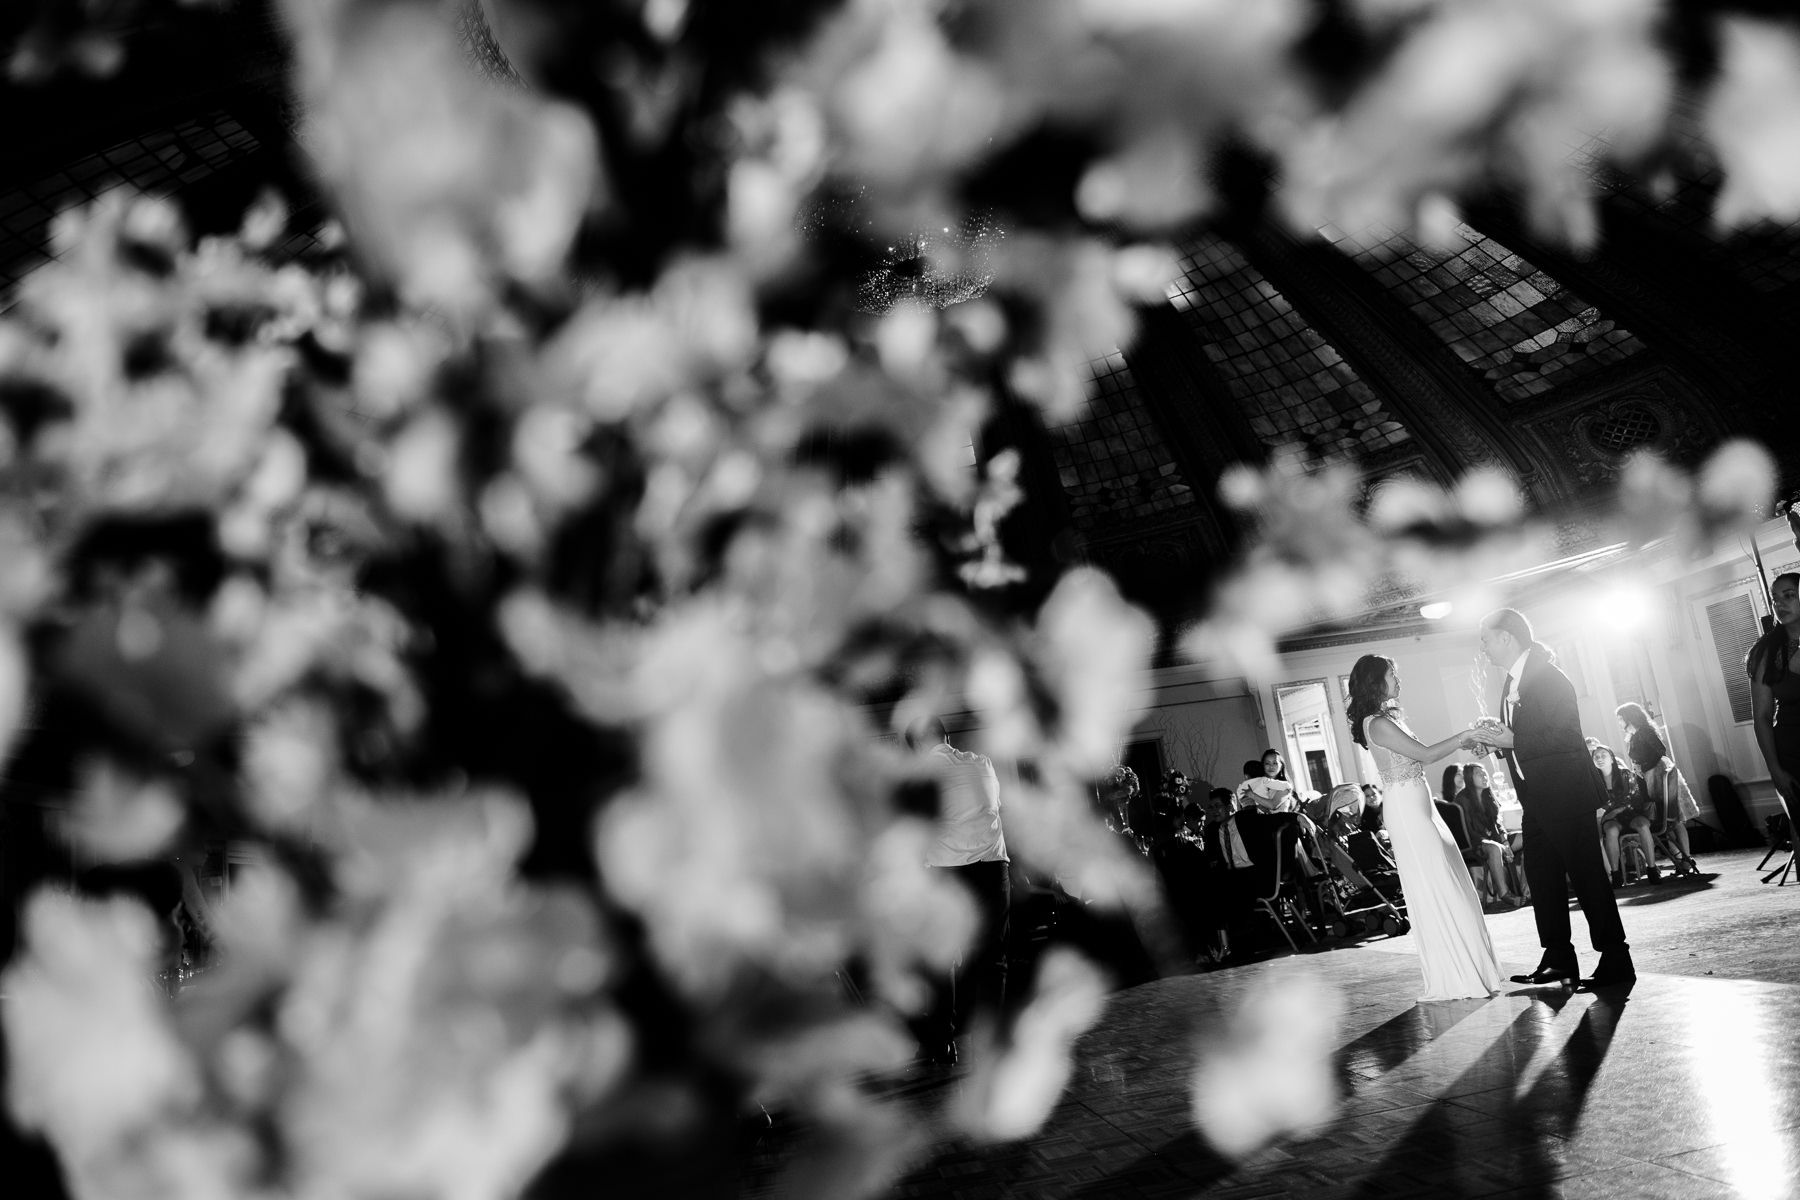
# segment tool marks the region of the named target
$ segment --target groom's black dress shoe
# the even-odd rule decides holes
[[[1593,991],[1604,988],[1621,987],[1635,983],[1636,974],[1628,949],[1622,948],[1617,950],[1602,952],[1599,962],[1592,977],[1581,979],[1578,991]]]
[[[1511,982],[1534,985],[1544,985],[1557,984],[1567,987],[1574,987],[1579,974],[1577,965],[1573,962],[1562,964],[1543,963],[1534,971],[1528,974],[1511,976]]]

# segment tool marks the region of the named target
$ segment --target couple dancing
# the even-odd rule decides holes
[[[1392,659],[1366,655],[1352,668],[1348,715],[1352,738],[1375,756],[1385,791],[1385,818],[1420,956],[1426,1001],[1491,996],[1501,988],[1502,974],[1465,864],[1448,828],[1436,813],[1425,778],[1426,765],[1461,749],[1504,752],[1518,788],[1523,813],[1524,857],[1543,954],[1539,968],[1512,981],[1526,984],[1572,983],[1579,977],[1566,897],[1572,885],[1601,959],[1593,977],[1581,981],[1584,990],[1629,983],[1636,977],[1595,832],[1593,812],[1603,801],[1580,726],[1574,690],[1521,613],[1502,608],[1482,620],[1482,655],[1507,673],[1503,699],[1504,722],[1487,721],[1428,746],[1413,736],[1399,713],[1400,678]]]

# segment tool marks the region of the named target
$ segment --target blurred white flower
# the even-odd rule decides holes
[[[11,622],[0,619],[0,765],[8,760],[13,743],[19,731],[27,709],[29,689],[29,667]]]
[[[565,395],[601,421],[617,421],[685,387],[711,380],[716,374],[743,366],[756,348],[757,324],[746,280],[722,259],[692,259],[671,266],[650,294],[596,298],[570,320],[546,349],[540,367],[552,395]]]
[[[1109,578],[1094,569],[1080,568],[1066,574],[1043,604],[1037,619],[1037,659],[1058,700],[1060,718],[1054,738],[1061,754],[1074,770],[1093,773],[1112,762],[1113,754],[1136,720],[1142,672],[1147,668],[1155,631],[1149,616],[1125,602]]]
[[[900,5],[881,13],[874,5],[855,6],[842,20],[846,28],[828,29],[824,37],[866,47],[830,89],[830,112],[840,129],[848,167],[857,177],[876,183],[907,182],[960,166],[985,148],[1002,129],[1006,114],[1006,90],[980,60],[959,56],[948,43],[930,11],[920,6]]]
[[[1477,525],[1500,526],[1520,519],[1524,513],[1524,502],[1517,485],[1510,475],[1498,469],[1479,469],[1464,475],[1456,484],[1454,497],[1463,517]]]
[[[459,459],[463,449],[459,424],[446,412],[435,407],[412,417],[392,442],[383,481],[387,501],[400,517],[426,524],[455,519],[462,492],[459,477]]]
[[[1552,0],[1495,0],[1477,4],[1436,4],[1406,26],[1398,47],[1341,113],[1320,111],[1294,124],[1261,126],[1281,158],[1286,181],[1279,200],[1297,228],[1309,231],[1328,221],[1350,230],[1377,224],[1408,232],[1422,214],[1419,198],[1453,191],[1491,171],[1506,172],[1525,194],[1528,216],[1540,234],[1585,247],[1596,229],[1586,165],[1571,154],[1578,147],[1598,149],[1600,158],[1638,154],[1662,133],[1672,94],[1671,72],[1657,43],[1661,6],[1653,0],[1597,0],[1572,4]]]
[[[328,798],[338,770],[336,733],[330,713],[316,702],[294,699],[273,709],[254,722],[245,733],[242,752],[246,805],[252,815],[273,831],[311,836],[317,810]]]
[[[1075,201],[1084,218],[1100,223],[1117,222],[1128,228],[1169,229],[1200,216],[1211,204],[1212,195],[1203,173],[1205,167],[1191,131],[1182,126],[1172,125],[1154,134],[1137,138],[1120,154],[1091,164],[1076,187]]]
[[[422,323],[379,322],[364,327],[356,350],[352,385],[357,410],[381,421],[401,415],[424,398],[447,347],[443,339]]]
[[[254,251],[267,251],[286,230],[289,218],[288,205],[275,191],[264,191],[245,213],[239,227],[239,237],[245,247]]]
[[[1239,1160],[1278,1137],[1302,1134],[1331,1120],[1339,1100],[1333,1057],[1336,1048],[1342,1001],[1336,990],[1308,971],[1298,968],[1270,974],[1247,991],[1222,1026],[1203,1035],[1192,1085],[1193,1116],[1199,1133],[1221,1154]]]
[[[1114,256],[1113,275],[1115,284],[1122,295],[1136,303],[1148,304],[1166,301],[1168,285],[1183,273],[1174,251],[1165,245],[1138,243],[1123,247]]]
[[[8,1101],[21,1126],[52,1138],[76,1187],[124,1146],[187,1110],[199,1098],[199,1073],[170,1028],[165,999],[152,981],[161,964],[163,934],[151,913],[133,900],[85,901],[41,890],[28,901],[23,916],[24,950],[6,971],[1,1006],[9,1054]]]
[[[1037,1132],[1059,1099],[1072,1071],[1075,1040],[1095,1023],[1102,1012],[1109,984],[1099,969],[1075,951],[1053,945],[1039,964],[1032,995],[1015,1020],[1006,1045],[984,1048],[974,1056],[973,1068],[953,1102],[952,1119],[958,1128],[979,1140],[1008,1140],[1028,1137]]]
[[[91,861],[106,863],[140,861],[156,857],[166,850],[186,820],[186,808],[174,787],[167,781],[133,775],[111,759],[93,758],[82,764],[67,810],[54,814],[52,825],[57,833]]]
[[[1749,440],[1735,439],[1723,443],[1710,453],[1697,474],[1697,496],[1707,516],[1717,523],[1739,525],[1747,528],[1759,518],[1776,485],[1777,477],[1775,460],[1763,446]]]
[[[596,136],[583,113],[525,92],[494,88],[464,64],[452,27],[425,4],[398,4],[375,11],[339,0],[318,4],[292,0],[282,6],[295,41],[301,90],[307,101],[307,129],[303,140],[369,258],[390,273],[411,302],[462,319],[487,309],[509,281],[537,289],[553,283],[578,226],[601,188]]]
[[[1715,203],[1714,219],[1721,227],[1732,228],[1766,220],[1785,223],[1800,219],[1800,36],[1790,24],[1735,15],[1719,17],[1722,67],[1706,101],[1705,129],[1718,153],[1725,181]]]

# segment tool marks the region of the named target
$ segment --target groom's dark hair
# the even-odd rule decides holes
[[[1509,634],[1525,649],[1538,652],[1550,661],[1554,661],[1555,656],[1548,646],[1536,639],[1531,624],[1524,614],[1515,609],[1501,608],[1491,611],[1481,622],[1482,628],[1493,628]]]

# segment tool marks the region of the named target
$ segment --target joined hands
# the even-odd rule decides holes
[[[1510,744],[1510,731],[1501,721],[1485,716],[1464,732],[1461,748],[1464,752],[1487,754]]]

